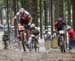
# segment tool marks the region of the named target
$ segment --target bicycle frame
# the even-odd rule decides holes
[[[64,32],[60,32],[62,33],[59,32],[60,37],[60,48],[61,52],[65,52],[65,48],[64,39],[65,41],[64,36]]]
[[[19,28],[20,31],[21,29],[20,35],[22,43],[23,49],[25,52],[26,50],[25,45],[28,49],[27,43],[29,36],[28,31],[29,33],[28,29],[25,29],[24,25],[20,25]]]
[[[38,41],[38,37],[34,35],[34,37],[32,37],[32,42],[31,40],[32,46],[35,50],[36,53],[37,49],[38,49],[39,52],[39,45],[38,47],[39,42]]]
[[[23,49],[25,51],[26,51],[25,46],[24,35],[24,31],[19,34],[21,34],[21,38]]]

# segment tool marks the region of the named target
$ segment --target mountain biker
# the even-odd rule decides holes
[[[61,30],[64,30],[64,27],[66,27],[66,23],[64,22],[63,18],[59,17],[58,19],[54,24],[54,26],[58,36],[58,46],[60,46],[59,34],[60,29]]]
[[[33,36],[35,38],[36,36],[37,40],[37,44],[38,43],[39,31],[37,27],[36,27],[34,23],[32,23],[30,27],[30,32],[31,36],[30,36],[28,44],[30,44],[32,41]]]
[[[19,25],[17,26],[24,26],[25,29],[29,29],[29,27],[32,21],[32,17],[29,12],[24,9],[25,8],[20,8],[19,12],[17,12],[14,18],[14,20],[20,19],[19,20],[19,24],[18,22]],[[20,29],[22,28],[18,29],[19,33],[22,29]]]
[[[30,30],[31,34],[35,35],[35,36],[39,35],[39,31],[37,27],[36,27],[34,23],[32,23],[30,27]]]
[[[20,36],[20,31],[25,30],[25,29],[28,30],[27,32],[29,32],[29,28],[32,21],[32,17],[28,11],[26,11],[24,8],[20,8],[19,12],[17,12],[14,18],[16,20],[16,19],[19,19],[19,22],[18,22],[18,31]],[[23,27],[24,26],[24,27]],[[24,28],[24,29],[23,28]]]
[[[59,31],[64,29],[64,27],[66,24],[62,18],[60,16],[58,19],[54,24],[56,30]]]
[[[20,12],[17,12],[14,18],[17,19],[18,17],[20,21],[19,21],[21,25],[26,24],[24,25],[28,25],[32,22],[32,18],[30,14],[30,13],[23,8],[22,8],[18,11]]]
[[[71,26],[68,26],[67,29],[69,37],[69,50],[73,49],[71,48],[75,46],[75,32]]]

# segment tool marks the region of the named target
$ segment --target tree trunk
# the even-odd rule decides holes
[[[73,28],[75,31],[75,0],[70,0],[72,1],[73,9]]]
[[[58,19],[59,15],[59,1],[57,0],[55,0],[55,4],[54,2],[55,6],[55,13],[54,11],[55,15],[55,21]]]
[[[70,1],[67,0],[68,8],[68,24],[71,25],[71,1],[69,0]]]
[[[16,0],[13,0],[13,5],[14,9],[13,7],[14,15],[15,17],[16,13]],[[17,35],[17,27],[16,23],[17,25],[17,21],[18,20],[14,21],[15,31],[15,38]]]
[[[24,8],[28,11],[29,11],[31,15],[33,18],[33,22],[37,25],[38,25],[37,12],[37,0],[29,0],[31,1],[26,0],[24,1],[25,3]]]
[[[48,23],[48,19],[47,15],[48,17],[47,12],[47,1],[48,0],[44,1],[44,12],[45,16],[44,14],[45,21],[44,22],[46,31],[48,28],[47,27]]]
[[[59,0],[59,4],[58,2],[59,6],[59,17],[62,17],[63,19],[63,0]]]
[[[33,18],[33,22],[37,25],[38,25],[37,13],[37,0],[31,0],[33,1],[32,4],[32,13],[31,13]]]

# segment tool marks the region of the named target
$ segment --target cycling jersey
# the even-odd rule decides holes
[[[28,29],[29,28],[28,23],[30,22],[31,16],[28,12],[28,10],[27,12],[25,9],[24,14],[22,14],[19,12],[16,14],[15,19],[19,18],[19,22],[21,25],[25,25],[23,26]]]
[[[19,19],[28,20],[29,20],[29,16],[30,18],[31,16],[26,10],[23,15],[21,14],[20,13],[20,12],[17,13],[15,17],[15,18],[19,17]]]
[[[57,30],[57,31],[62,30],[63,30],[65,25],[66,25],[64,21],[60,22],[59,23],[58,21],[54,23],[54,25]]]
[[[38,29],[34,28],[35,29],[29,29],[31,30],[31,34],[38,35],[39,33]]]

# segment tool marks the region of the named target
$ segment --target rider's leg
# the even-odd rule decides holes
[[[18,29],[18,33],[17,37],[19,41],[21,41],[20,32]]]
[[[75,40],[73,39],[71,43],[72,44],[72,48],[75,48]]]
[[[59,30],[58,29],[56,31],[57,37],[58,49],[60,45],[60,39]]]
[[[73,49],[72,48],[72,39],[69,39],[69,50]]]
[[[66,34],[62,35],[64,36],[64,44],[67,49],[67,41]]]
[[[27,41],[28,41],[29,32],[28,28],[29,29],[28,25],[28,21],[27,20],[23,20],[23,24],[25,29]]]
[[[75,49],[75,40],[73,40],[73,45]]]
[[[60,35],[58,35],[58,48],[60,45]]]

